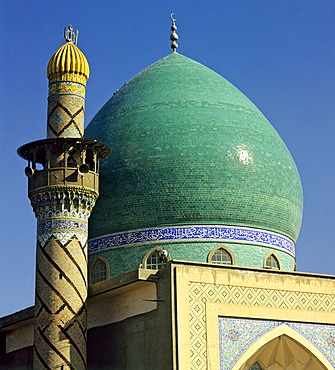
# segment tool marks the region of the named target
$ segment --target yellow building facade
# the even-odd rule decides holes
[[[222,369],[243,370],[247,369],[304,370],[334,369],[335,349],[334,322],[335,295],[333,277],[295,272],[272,271],[176,261],[171,261],[163,270],[153,271],[142,268],[90,286],[88,305],[88,369]],[[2,320],[2,332],[6,334],[6,357],[21,358],[21,362],[12,367],[8,364],[7,368],[32,368],[30,363],[23,364],[33,346],[33,313],[29,309]]]

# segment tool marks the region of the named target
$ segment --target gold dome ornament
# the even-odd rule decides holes
[[[88,62],[85,56],[76,45],[78,38],[78,31],[74,32],[72,27],[70,24],[67,29],[64,30],[64,36],[67,42],[63,45],[54,53],[49,62],[47,68],[47,77],[50,83],[65,81],[77,82],[86,85],[86,82],[89,77],[90,71]]]

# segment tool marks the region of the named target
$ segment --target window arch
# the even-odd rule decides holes
[[[147,252],[142,261],[142,265],[144,268],[156,270],[161,269],[165,267],[167,261],[171,259],[169,253],[166,259],[162,258],[161,257],[159,253],[161,251],[165,249],[158,247],[156,247]]]
[[[264,263],[264,267],[270,269],[274,269],[279,270],[281,269],[280,266],[279,258],[277,257],[275,253],[271,252],[265,256]]]
[[[219,245],[210,252],[208,256],[208,262],[210,263],[228,265],[234,265],[235,263],[234,256],[232,252],[226,247],[223,245]]]
[[[109,277],[109,264],[107,260],[102,257],[98,257],[92,262],[91,267],[90,280],[91,284],[94,284],[108,279]]]

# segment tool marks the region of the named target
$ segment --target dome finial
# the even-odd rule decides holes
[[[175,31],[177,30],[177,26],[175,24],[176,19],[173,18],[174,13],[172,13],[170,14],[170,18],[172,22],[172,24],[171,29],[172,33],[170,37],[171,42],[172,40],[171,47],[173,50],[173,52],[176,52],[176,50],[178,47],[178,45],[176,41],[178,40],[178,36],[176,32]]]
[[[68,25],[68,27],[66,28],[64,28],[64,37],[67,42],[70,42],[77,46],[78,38],[79,31],[77,29],[76,34],[74,31],[72,25]]]

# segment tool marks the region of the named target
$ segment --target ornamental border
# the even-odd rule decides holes
[[[245,351],[248,348],[257,340],[270,331],[284,324],[294,330],[315,346],[326,358],[333,366],[335,364],[334,360],[331,356],[332,348],[334,348],[333,341],[335,330],[334,325],[328,324],[318,324],[310,323],[292,322],[281,320],[270,320],[243,318],[227,317],[220,315],[218,318],[218,338],[219,346],[220,370],[231,370],[237,361]],[[245,333],[240,334],[235,325],[242,325],[245,324],[249,324],[254,327],[248,332],[253,332],[254,336],[244,339]],[[223,344],[227,344],[229,340],[236,343],[237,351],[232,348],[230,348],[233,355],[225,361]],[[328,338],[315,337],[318,327],[323,331],[327,331]],[[262,324],[265,326],[259,328],[257,324]],[[326,347],[327,344],[329,348]]]
[[[47,97],[51,98],[60,95],[72,95],[76,96],[85,100],[86,89],[84,85],[83,84],[79,82],[62,81],[60,82],[56,82],[52,83],[49,87],[49,96]]]
[[[165,243],[172,242],[190,242],[194,241],[203,242],[209,241],[224,242],[243,242],[249,244],[256,244],[278,249],[287,253],[295,257],[295,245],[293,241],[287,237],[276,233],[259,229],[242,227],[215,225],[190,225],[186,226],[175,226],[155,228],[149,228],[132,230],[119,233],[115,233],[93,238],[89,240],[89,252],[93,253],[105,250],[115,249],[143,244]]]
[[[55,231],[64,231],[73,232],[71,231],[77,232],[88,233],[88,223],[84,221],[76,219],[64,218],[57,219],[48,219],[37,222],[37,234],[49,233]]]

